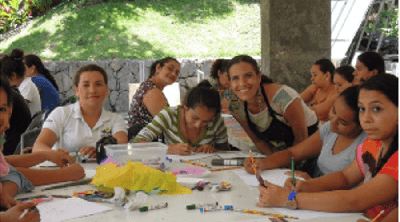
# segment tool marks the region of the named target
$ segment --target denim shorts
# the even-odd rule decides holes
[[[14,183],[18,186],[18,193],[22,193],[27,192],[34,190],[35,187],[32,184],[25,176],[15,169],[15,168],[8,164],[9,169],[9,173],[5,176],[0,178],[0,182],[9,181],[13,182]]]

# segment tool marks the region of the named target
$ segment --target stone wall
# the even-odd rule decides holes
[[[103,105],[107,110],[117,112],[127,112],[129,108],[129,83],[138,83],[147,80],[151,64],[156,60],[111,60],[91,62],[73,61],[68,61],[50,62],[44,63],[45,66],[54,77],[59,87],[60,100],[62,101],[75,94],[73,87],[73,79],[78,68],[82,66],[94,63],[105,69],[108,75],[108,84],[110,92],[109,97],[105,100]],[[210,75],[210,69],[214,59],[177,59],[181,64],[181,70],[179,79],[181,100],[189,88],[195,86],[198,82],[198,73],[204,73],[204,78],[208,78]],[[260,57],[255,57],[255,58],[260,65]]]

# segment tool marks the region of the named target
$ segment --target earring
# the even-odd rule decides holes
[[[326,81],[328,81],[328,78],[326,78]]]

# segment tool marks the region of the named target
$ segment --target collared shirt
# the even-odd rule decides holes
[[[86,146],[90,146],[95,147],[97,141],[101,139],[104,136],[114,135],[116,133],[121,131],[127,133],[127,127],[122,116],[108,111],[103,108],[101,112],[101,115],[94,127],[91,129],[85,121],[82,115],[79,101],[75,103],[64,107],[59,107],[52,111],[44,123],[43,128],[49,129],[55,133],[57,137],[57,140],[52,149],[62,148],[71,152],[75,152]]]

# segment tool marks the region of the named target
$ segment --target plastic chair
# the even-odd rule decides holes
[[[45,109],[40,111],[36,113],[35,113],[30,124],[26,130],[25,132],[27,132],[35,128],[41,128],[44,122],[46,114],[49,112],[47,111],[49,110]]]
[[[18,145],[14,153],[16,155],[23,154],[22,152],[25,148],[33,146],[37,138],[41,132],[42,128],[41,127],[39,128],[35,128],[27,131],[21,135],[21,141]]]

